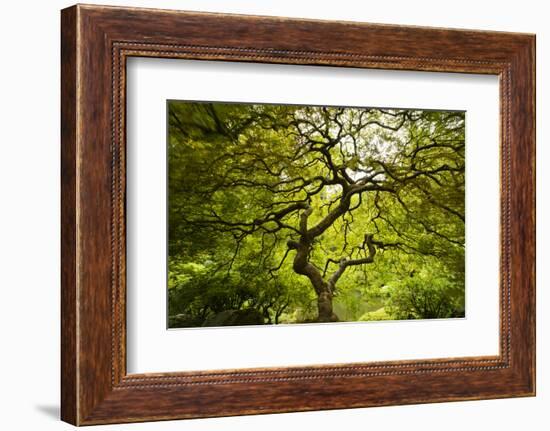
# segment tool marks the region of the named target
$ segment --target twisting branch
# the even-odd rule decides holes
[[[372,234],[365,234],[364,240],[364,244],[368,249],[368,254],[365,258],[352,259],[342,258],[339,262],[339,266],[337,270],[333,273],[329,280],[328,284],[331,291],[334,292],[336,283],[340,278],[344,272],[348,267],[372,263],[376,254],[376,250]]]

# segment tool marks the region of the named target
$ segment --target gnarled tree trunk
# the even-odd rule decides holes
[[[338,268],[331,276],[328,280],[325,280],[319,269],[309,261],[309,255],[312,248],[312,239],[308,234],[306,222],[307,218],[312,211],[308,208],[302,215],[302,230],[303,234],[299,241],[290,240],[287,244],[288,248],[296,251],[293,264],[293,268],[296,273],[308,277],[312,285],[317,296],[318,313],[317,322],[334,322],[340,320],[333,310],[333,299],[336,283],[344,272],[347,267],[357,265],[372,263],[376,254],[375,243],[382,245],[381,243],[376,243],[373,239],[373,235],[366,234],[363,243],[362,248],[368,250],[368,256],[358,259],[341,259],[338,263]]]
[[[333,296],[329,289],[318,294],[317,303],[318,301],[318,322],[334,322],[339,320],[338,316],[333,312]]]
[[[294,259],[293,268],[296,273],[308,277],[317,296],[318,310],[318,316],[317,321],[322,322],[329,322],[338,321],[338,317],[334,314],[332,305],[333,295],[328,282],[324,280],[321,273],[318,268],[308,261],[308,256],[311,249],[311,243],[305,235],[298,241],[288,241],[288,248],[297,250]]]

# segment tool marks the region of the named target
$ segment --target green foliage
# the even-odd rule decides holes
[[[385,307],[382,307],[376,310],[364,313],[359,319],[359,321],[371,321],[390,320],[394,317],[393,316],[387,313]]]
[[[388,299],[386,307],[387,313],[396,319],[419,319],[464,317],[465,313],[464,281],[454,279],[436,265],[429,268],[425,267],[421,270],[392,284],[388,291]]]
[[[318,289],[330,290],[335,316],[344,321],[459,317],[464,316],[464,113],[452,112],[208,103],[169,102],[168,170],[169,174],[168,274],[169,322],[170,327],[310,322],[318,320]],[[316,285],[295,266],[301,240],[307,261],[324,282]],[[346,259],[345,269],[331,285],[331,278]],[[307,232],[301,228],[300,219],[305,219]]]

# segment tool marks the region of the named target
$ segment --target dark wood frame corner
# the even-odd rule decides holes
[[[320,21],[79,5],[62,11],[61,45],[62,53],[62,150],[62,382],[61,419],[76,425],[358,407],[535,395],[535,35]],[[501,241],[500,352],[498,356],[300,367],[127,375],[125,362],[125,64],[130,56],[293,64],[492,74],[500,76],[501,135]]]

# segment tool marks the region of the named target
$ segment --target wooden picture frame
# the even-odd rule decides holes
[[[62,11],[61,43],[62,57],[61,119],[62,123],[62,237],[61,416],[64,421],[80,425],[360,407],[535,395],[535,35],[493,32],[414,27],[110,7],[77,5]],[[125,274],[125,64],[131,56],[355,67],[381,69],[496,74],[500,79],[501,212],[500,321],[500,355],[492,357],[469,357],[334,365],[128,375],[126,371]]]

